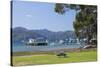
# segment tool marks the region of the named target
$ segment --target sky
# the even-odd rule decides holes
[[[55,5],[55,3],[50,3],[40,2],[36,2],[30,1],[32,2],[24,1],[13,1],[13,11],[12,18],[13,16],[12,20],[13,18],[12,24],[13,28],[18,27],[23,27],[31,30],[33,29],[37,30],[38,29],[47,29],[53,31],[61,31],[74,30],[73,27],[73,21],[75,20],[75,16],[76,14],[74,10],[70,10],[66,12],[66,13],[62,15],[57,13],[54,11]]]

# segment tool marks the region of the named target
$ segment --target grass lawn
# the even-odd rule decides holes
[[[95,49],[95,51],[93,50],[89,51],[85,51],[79,52],[71,52],[67,53],[68,57],[64,58],[65,57],[59,57],[61,58],[58,57],[54,54],[40,54],[25,56],[14,56],[12,57],[13,59],[13,63],[12,61],[13,65],[17,66],[15,65],[34,65],[47,64],[52,64],[65,63],[79,62],[85,62],[92,61],[96,61],[97,59],[97,53]]]

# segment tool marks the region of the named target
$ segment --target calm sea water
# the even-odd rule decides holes
[[[12,51],[15,52],[28,51],[47,51],[59,49],[63,49],[74,48],[78,48],[83,46],[85,44],[83,43],[79,43],[81,44],[77,43],[69,43],[63,44],[57,45],[59,44],[50,45],[50,44],[47,46],[34,46],[26,45],[22,43],[13,43],[12,46]]]

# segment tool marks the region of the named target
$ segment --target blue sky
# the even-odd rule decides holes
[[[74,10],[70,10],[65,13],[66,14],[61,15],[57,13],[54,12],[55,4],[56,3],[50,3],[40,2],[36,2],[20,1],[13,1],[13,27],[24,27],[28,29],[47,29],[53,31],[61,31],[74,30],[73,27],[73,22],[75,19],[75,14],[76,14]]]

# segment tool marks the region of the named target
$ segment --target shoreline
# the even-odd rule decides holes
[[[60,49],[47,51],[26,51],[16,52],[12,52],[12,56],[24,56],[29,55],[27,56],[32,55],[36,55],[47,54],[51,55],[61,52],[59,51],[70,52],[77,52],[88,51],[92,51],[90,50],[95,51],[97,51],[97,48],[84,49],[76,48],[71,48],[67,49]]]

